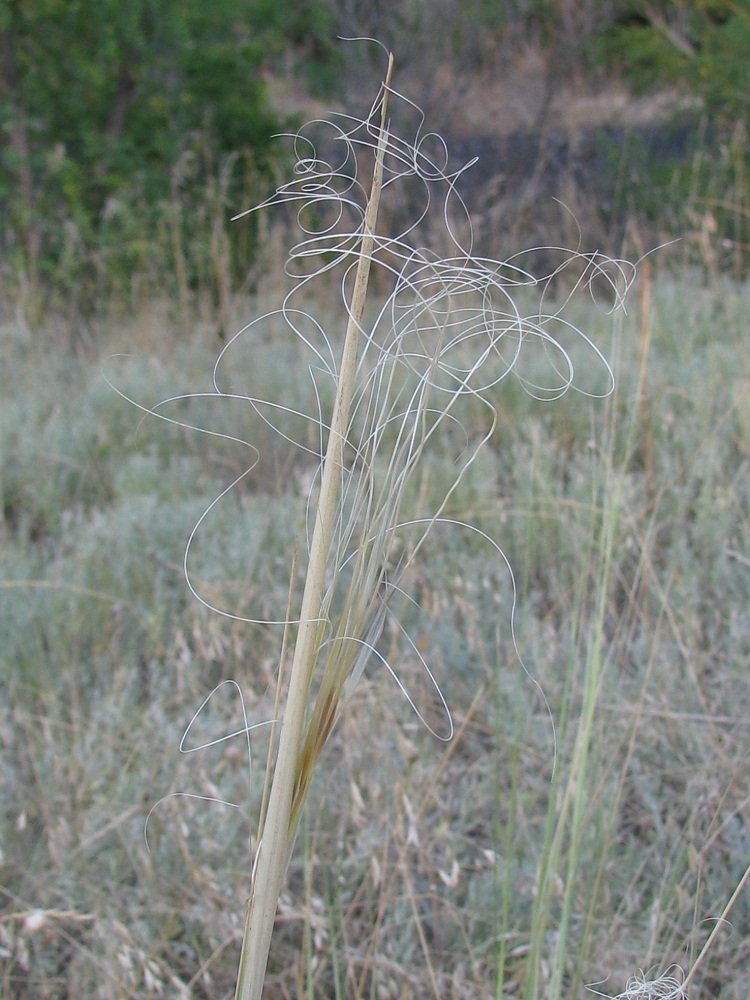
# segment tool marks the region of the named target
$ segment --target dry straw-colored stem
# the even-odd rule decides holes
[[[740,880],[718,919],[717,919],[709,936],[688,974],[683,985],[685,991],[689,988],[700,966],[713,944],[721,928],[727,928],[729,915],[737,900],[750,881],[750,866],[749,864]]]
[[[321,479],[320,495],[312,538],[299,626],[292,664],[289,689],[264,827],[256,861],[239,969],[236,1000],[261,1000],[276,910],[287,867],[294,831],[291,819],[296,770],[308,708],[311,680],[321,644],[323,604],[326,570],[337,509],[344,443],[346,438],[358,359],[361,322],[364,311],[383,172],[383,162],[387,140],[386,115],[392,66],[391,55],[385,82],[380,131],[371,191],[365,215],[363,233],[328,442]]]

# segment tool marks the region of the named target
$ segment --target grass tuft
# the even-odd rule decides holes
[[[334,125],[332,148],[363,154],[362,183],[311,158],[278,198],[294,198],[324,230],[303,235],[289,263],[302,274],[281,306],[228,343],[213,371],[206,339],[160,339],[144,360],[111,358],[104,370],[121,392],[167,420],[136,419],[121,397],[103,388],[98,362],[70,358],[56,343],[13,342],[0,460],[2,570],[0,574],[1,798],[0,991],[4,997],[233,996],[244,927],[239,898],[254,891],[251,856],[263,857],[256,820],[268,814],[262,784],[249,762],[277,761],[294,646],[304,622],[313,626],[315,672],[307,692],[283,843],[286,869],[265,978],[268,997],[570,997],[603,980],[625,984],[625,996],[664,996],[676,963],[690,970],[677,990],[735,1000],[748,994],[746,745],[749,579],[747,374],[740,365],[748,289],[727,284],[721,301],[689,280],[654,276],[646,315],[603,314],[577,293],[604,279],[618,304],[632,273],[576,252],[567,267],[540,277],[471,257],[469,245],[434,258],[414,238],[375,236],[371,265],[391,276],[391,289],[375,284],[359,323],[356,384],[336,469],[337,500],[319,608],[302,614],[304,579],[341,366],[342,334],[351,306],[351,266],[357,265],[382,104],[363,122]],[[457,207],[451,176],[389,128],[382,197],[390,198],[400,180],[419,181],[439,213]],[[315,282],[334,279],[344,298],[337,312]],[[339,229],[327,229],[326,210],[344,205]],[[390,91],[392,120],[411,107]],[[634,978],[635,967],[667,970]]]

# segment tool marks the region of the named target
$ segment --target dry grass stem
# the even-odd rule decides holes
[[[250,759],[250,732],[261,726],[268,743],[264,786],[225,759],[204,765],[195,792],[174,792],[153,808],[177,827],[166,840],[186,875],[208,886],[195,909],[223,897],[198,859],[209,843],[223,859],[243,839],[231,824],[259,816],[239,974],[229,980],[238,1000],[261,1000],[265,982],[307,996],[507,996],[563,1000],[603,971],[679,961],[686,919],[697,928],[705,875],[733,837],[740,844],[746,800],[735,791],[742,707],[722,695],[715,648],[729,665],[744,642],[744,481],[732,469],[749,455],[740,396],[730,410],[706,403],[703,424],[687,408],[688,388],[659,390],[692,359],[721,345],[699,339],[677,364],[688,316],[666,351],[658,314],[663,292],[648,267],[631,333],[621,307],[635,276],[634,265],[596,253],[539,245],[496,261],[480,252],[461,192],[468,164],[456,166],[443,139],[426,131],[420,110],[392,87],[390,57],[384,85],[367,113],[310,123],[294,136],[295,172],[260,208],[283,207],[294,230],[279,307],[257,317],[226,342],[214,364],[212,392],[175,395],[143,411],[213,436],[215,476],[187,514],[184,575],[199,604],[163,657],[177,669],[180,696],[200,702],[179,747],[189,753],[242,737],[231,761]],[[687,978],[634,976],[617,1000],[682,1000],[707,972],[706,949],[721,947],[715,928]],[[581,291],[613,317],[593,339],[574,323]],[[667,787],[652,776],[653,761],[702,761]],[[607,356],[627,352],[628,386],[617,389]],[[434,767],[421,759],[430,736],[450,744]],[[89,579],[75,579],[60,600],[99,593]],[[718,555],[706,570],[692,541],[702,533]],[[212,960],[202,957],[196,975],[211,996]],[[708,760],[722,773],[726,797],[715,798]],[[676,450],[662,428],[694,428]],[[339,763],[323,775],[317,766],[326,749]],[[103,606],[135,616],[138,606],[112,600]],[[713,612],[704,596],[716,588],[725,603]],[[207,815],[209,803],[230,820],[214,824]],[[618,951],[623,926],[638,942]],[[725,917],[749,879],[746,872],[725,910]],[[212,679],[195,681],[200,656]],[[703,399],[703,383],[696,373],[691,396]],[[253,445],[235,435],[246,420]],[[183,806],[195,825],[176,823]],[[225,459],[235,478],[224,489]]]
[[[356,373],[360,338],[383,173],[383,160],[387,135],[386,119],[392,63],[391,56],[383,90],[380,131],[371,191],[366,211],[352,302],[323,471],[297,635],[277,757],[273,773],[266,817],[255,863],[236,992],[237,1000],[261,1000],[273,925],[301,805],[315,761],[330,732],[338,702],[329,694],[324,715],[316,720],[313,750],[301,751],[303,732],[307,714],[312,674],[320,654],[326,612],[324,598],[331,540],[336,520],[340,479]]]

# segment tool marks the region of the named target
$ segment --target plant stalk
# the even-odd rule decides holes
[[[368,201],[331,425],[321,479],[320,495],[313,533],[289,688],[266,817],[256,859],[235,995],[236,1000],[261,1000],[274,922],[294,835],[291,820],[296,765],[299,755],[308,705],[312,674],[319,654],[327,561],[337,512],[341,468],[357,366],[360,328],[365,304],[383,172],[383,163],[387,139],[386,116],[393,59],[390,55],[381,110],[381,123],[370,195]]]

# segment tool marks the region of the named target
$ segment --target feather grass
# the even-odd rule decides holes
[[[510,633],[515,652],[515,582],[503,550],[485,531],[450,516],[450,502],[498,427],[497,392],[511,375],[531,398],[552,402],[572,390],[596,399],[612,394],[615,379],[602,351],[562,313],[576,292],[583,289],[613,312],[621,308],[635,274],[634,265],[599,254],[548,247],[560,262],[540,277],[529,269],[535,249],[501,262],[474,255],[469,219],[456,188],[466,166],[450,172],[448,151],[440,138],[425,134],[419,110],[391,87],[392,56],[381,92],[365,119],[343,117],[317,127],[330,130],[321,148],[344,151],[335,165],[324,159],[306,129],[293,138],[299,158],[294,178],[260,207],[295,205],[302,238],[291,250],[288,271],[295,284],[279,310],[249,324],[225,345],[213,369],[214,392],[200,398],[243,400],[265,424],[318,463],[308,501],[305,587],[296,613],[293,571],[286,617],[240,614],[220,607],[192,573],[191,548],[205,520],[245,472],[200,517],[186,547],[184,567],[190,589],[207,608],[240,622],[285,625],[282,653],[294,640],[286,703],[275,711],[236,993],[237,1000],[260,1000],[278,903],[315,767],[370,661],[384,665],[419,718],[438,738],[450,740],[455,730],[448,704],[421,651],[400,622],[394,624],[424,673],[443,723],[432,725],[378,641],[397,601],[413,605],[406,578],[440,526],[465,532],[509,570],[512,594]],[[598,611],[592,633],[570,779],[560,790],[555,767],[531,929],[531,958],[523,996],[534,1000],[540,990],[536,957],[543,953],[561,863],[567,864],[567,886],[574,885],[580,860],[576,852],[586,820],[587,765],[603,667],[604,619],[619,514],[616,503],[603,513],[599,536],[588,539],[600,570]],[[309,412],[242,388],[231,358],[240,341],[278,314],[308,354],[314,409]],[[296,303],[312,282],[339,269],[347,325],[340,362],[325,327]],[[418,182],[423,196],[405,203],[400,234],[381,235],[377,223],[380,206],[401,182]],[[427,451],[440,448],[453,455],[451,475],[431,509],[426,509]],[[574,900],[565,889],[550,996],[561,996],[563,960]],[[437,213],[452,250],[442,257],[418,243],[426,218]],[[414,135],[405,139],[392,129],[388,116],[394,103],[419,119]],[[391,290],[376,306],[366,300],[371,267],[387,274]],[[373,164],[369,188],[360,181],[360,163],[368,156]],[[410,888],[409,895],[423,951],[428,946]],[[507,924],[512,886],[504,883],[503,922]],[[507,957],[504,942],[498,955],[500,991]],[[151,411],[167,419],[163,408],[187,398],[175,396]],[[560,305],[550,306],[553,289],[567,288]],[[295,418],[296,430],[282,423],[282,416]],[[561,812],[554,812],[558,791],[562,797]],[[562,848],[570,836],[574,850]]]
[[[255,864],[237,991],[238,1000],[260,999],[277,903],[313,769],[372,652],[382,629],[389,603],[407,569],[441,515],[451,495],[495,429],[495,411],[486,394],[514,370],[529,394],[551,400],[571,388],[575,372],[571,356],[549,330],[557,325],[563,336],[577,330],[557,313],[523,317],[516,307],[510,289],[538,281],[512,263],[472,258],[469,252],[443,259],[406,242],[423,217],[394,239],[376,236],[376,222],[382,190],[400,176],[398,165],[427,183],[447,181],[443,220],[459,251],[448,213],[458,174],[450,176],[425,159],[421,140],[408,144],[389,134],[386,119],[392,62],[390,58],[380,109],[380,126],[364,121],[369,142],[361,137],[361,122],[336,136],[347,144],[374,145],[375,164],[360,235],[334,232],[335,225],[301,242],[291,254],[298,260],[333,253],[335,259],[354,258],[355,278],[341,365],[334,375],[336,391],[310,546],[308,568],[279,748],[271,782],[270,798]],[[466,396],[481,404],[489,418],[484,433],[466,447],[457,476],[439,508],[427,518],[403,518],[402,507],[424,451]],[[333,184],[344,176],[327,170],[313,152],[299,167],[304,182],[283,186],[272,201],[301,201],[300,217],[320,202],[334,205],[337,222],[348,198]],[[396,284],[368,334],[362,326],[370,262],[386,249]],[[583,261],[589,283],[602,276],[615,292],[616,306],[631,277],[629,265],[574,253],[571,259]],[[537,341],[555,376],[548,384],[517,372],[526,341]],[[593,342],[579,335],[606,369],[611,392],[611,371]],[[317,692],[313,693],[313,673],[321,657],[324,661]],[[350,575],[334,613],[335,597],[347,568]],[[378,344],[374,334],[385,317],[386,339]],[[453,734],[449,710],[435,682],[448,721],[447,738]],[[344,465],[345,444],[353,451],[352,470]],[[412,528],[408,543],[396,537]],[[368,354],[375,357],[369,368],[363,363]],[[358,362],[358,347],[363,341],[362,361]],[[571,263],[569,258],[549,280]],[[327,262],[314,275],[331,268]]]
[[[336,669],[308,724],[307,737],[303,737],[312,676],[324,641],[326,570],[337,512],[339,484],[357,366],[358,349],[382,179],[384,147],[387,139],[386,116],[392,62],[391,58],[383,92],[382,117],[372,188],[366,212],[352,303],[323,470],[317,512],[311,544],[299,626],[277,758],[255,866],[236,992],[237,1000],[259,1000],[262,993],[274,919],[301,808],[315,762],[331,732],[341,693],[341,672]],[[330,666],[325,675],[331,676]]]

